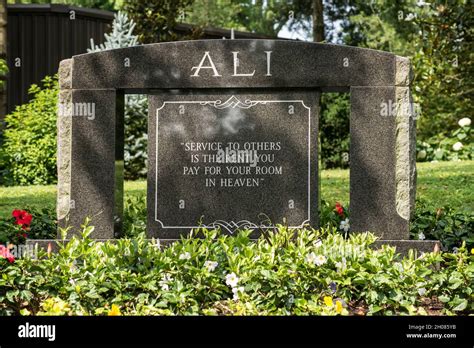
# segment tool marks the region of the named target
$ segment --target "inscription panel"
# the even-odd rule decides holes
[[[318,121],[317,108],[318,92],[237,93],[194,94],[165,92],[155,95],[149,95],[149,149],[147,202],[148,206],[148,235],[164,238],[176,238],[180,235],[200,226],[211,228],[220,228],[227,233],[233,233],[237,229],[248,228],[254,230],[255,237],[261,229],[273,228],[277,223],[299,228],[305,225],[318,226],[318,168],[317,137]]]

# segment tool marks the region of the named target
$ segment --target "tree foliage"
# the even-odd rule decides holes
[[[193,3],[193,0],[150,0],[146,1],[126,0],[124,2],[123,9],[136,24],[136,32],[141,43],[148,43],[174,41],[194,38],[198,38],[201,33],[198,27],[188,36],[184,36],[176,31],[176,26],[181,20],[185,18],[185,9]]]
[[[413,83],[414,100],[420,104],[422,113],[418,123],[418,135],[424,138],[440,133],[447,134],[455,128],[458,120],[473,115],[472,99],[473,95],[473,51],[472,42],[474,7],[473,2],[462,0],[425,2],[421,1],[402,1],[375,0],[370,2],[354,0],[349,7],[344,0],[337,0],[325,7],[326,15],[330,23],[338,23],[339,31],[334,26],[327,31],[331,41],[352,45],[388,51],[411,58],[415,76]]]

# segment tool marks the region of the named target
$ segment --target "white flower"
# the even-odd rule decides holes
[[[179,259],[182,260],[189,260],[191,258],[191,254],[189,252],[185,252],[185,253],[179,255]]]
[[[316,257],[315,264],[318,266],[320,266],[326,263],[327,262],[327,258],[323,255],[319,255]]]
[[[426,158],[427,154],[425,150],[420,150],[418,153],[417,157],[419,158],[417,159],[422,159]]]
[[[315,264],[318,266],[320,266],[326,263],[327,261],[326,257],[323,255],[316,255],[313,251],[306,256],[306,262],[313,264]]]
[[[424,240],[426,238],[424,234],[422,233],[424,232],[420,232],[418,235],[418,239],[420,240]]]
[[[459,126],[463,127],[466,126],[470,126],[471,124],[471,119],[467,117],[463,118],[458,121]]]
[[[340,230],[344,230],[344,232],[348,232],[350,228],[349,220],[347,217],[345,220],[341,221],[340,226]]]
[[[160,285],[162,290],[164,291],[168,291],[169,289],[169,287],[168,282],[172,281],[172,277],[168,274],[164,274],[159,282],[159,286]]]
[[[237,283],[238,283],[239,279],[235,273],[229,273],[231,274],[227,274],[225,278],[226,282],[227,285],[233,288],[236,287]]]
[[[336,263],[336,268],[338,268],[338,271],[342,271],[346,269],[346,259],[343,257],[341,261]]]
[[[311,253],[307,255],[305,259],[306,261],[307,262],[313,264],[316,262],[316,254],[313,252],[311,252]]]
[[[233,294],[233,298],[235,301],[239,299],[239,293],[242,294],[244,293],[244,287],[233,287],[232,290]]]
[[[218,265],[218,262],[214,261],[207,261],[204,263],[204,267],[210,272],[214,271]]]
[[[316,247],[317,248],[318,248],[322,246],[322,241],[321,240],[317,240],[315,245]]]
[[[403,20],[407,21],[411,21],[416,18],[416,14],[410,13],[405,17],[405,19]]]
[[[456,142],[452,147],[454,151],[458,151],[462,149],[463,148],[463,144],[460,142]]]
[[[418,293],[420,296],[424,296],[426,292],[426,289],[424,288],[420,288],[419,290],[418,288]]]
[[[258,255],[254,257],[254,262],[258,261],[259,259],[260,261],[260,255]]]
[[[422,0],[418,1],[416,5],[420,7],[425,6],[429,6],[430,4],[431,3],[427,3]]]

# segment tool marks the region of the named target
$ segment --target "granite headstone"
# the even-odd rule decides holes
[[[92,217],[95,228],[92,238],[113,238],[120,233],[123,205],[123,98],[125,93],[149,94],[148,234],[162,238],[175,238],[195,226],[219,227],[232,233],[237,227],[257,229],[283,222],[289,226],[318,225],[318,182],[317,153],[319,93],[331,91],[351,93],[350,200],[350,223],[352,232],[372,231],[386,241],[402,248],[412,247],[432,249],[433,243],[409,240],[409,221],[414,209],[416,171],[414,151],[415,131],[409,88],[412,76],[409,60],[387,52],[345,46],[280,40],[198,40],[153,44],[79,55],[60,63],[60,106],[58,122],[58,218],[60,227],[71,226],[74,234],[86,217]],[[241,163],[231,163],[228,151],[244,149],[250,146]],[[91,107],[93,114],[75,114],[79,107]],[[263,157],[274,158],[274,162],[264,164]],[[262,160],[255,164],[251,159],[258,156]]]

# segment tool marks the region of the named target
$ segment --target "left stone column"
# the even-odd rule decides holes
[[[120,232],[123,201],[123,95],[112,89],[73,89],[71,80],[73,59],[61,61],[59,72],[59,82],[60,86],[57,123],[58,137],[57,162],[58,172],[57,201],[57,211],[59,227],[73,226],[68,235],[79,233],[81,225],[87,216],[92,219],[91,223],[95,228],[91,237],[97,239],[107,239],[114,238]]]

